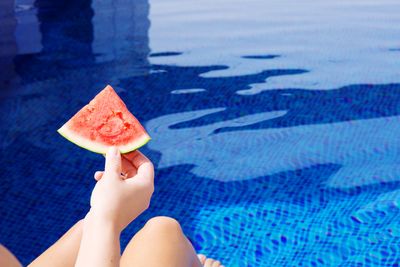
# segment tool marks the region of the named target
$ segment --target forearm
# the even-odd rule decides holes
[[[89,267],[93,266],[100,267],[114,267],[119,266],[120,254],[120,245],[119,241],[120,233],[113,223],[107,221],[97,217],[93,214],[89,212],[85,219],[82,238],[77,259],[75,266],[78,267]]]

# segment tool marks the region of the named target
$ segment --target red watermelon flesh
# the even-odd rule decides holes
[[[97,153],[105,154],[110,146],[117,146],[122,153],[127,153],[137,149],[147,143],[151,138],[137,119],[130,113],[125,104],[117,94],[112,87],[108,85],[92,100],[78,112],[66,123],[58,130],[60,134],[70,141],[81,147]]]

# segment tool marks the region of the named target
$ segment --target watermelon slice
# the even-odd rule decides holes
[[[122,154],[135,150],[144,145],[150,140],[150,137],[140,123],[129,111],[124,103],[111,86],[108,85],[92,100],[72,117],[69,121],[62,126],[58,131],[61,135],[70,141],[81,147],[97,153],[105,154],[110,146],[117,146]]]

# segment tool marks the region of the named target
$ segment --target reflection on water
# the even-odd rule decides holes
[[[16,30],[15,31],[15,35],[16,41],[18,45],[18,54],[33,54],[38,53],[42,50],[41,36],[39,22],[37,14],[37,9],[34,5],[35,0],[16,0],[15,3],[15,9],[17,21],[18,21]]]
[[[251,74],[266,70],[286,68],[311,70],[307,73],[300,75],[271,77],[261,82],[254,82],[248,90],[237,90],[241,94],[256,94],[266,90],[295,88],[310,89],[332,89],[354,84],[376,84],[400,82],[399,70],[400,66],[399,55],[390,50],[399,48],[400,38],[400,28],[395,26],[400,24],[400,3],[396,0],[375,1],[371,0],[349,1],[325,1],[301,0],[286,0],[216,1],[210,0],[182,2],[178,0],[152,0],[152,26],[150,30],[151,48],[156,51],[181,51],[185,53],[179,58],[154,58],[150,61],[155,64],[172,64],[181,66],[218,65],[227,65],[229,68],[204,74],[205,77],[216,77]],[[281,55],[267,60],[256,60],[242,57],[250,55]]]
[[[180,164],[190,164],[194,166],[192,172],[197,175],[223,181],[250,179],[275,174],[281,172],[307,168],[315,165],[330,164],[341,165],[340,170],[330,178],[327,185],[337,187],[353,187],[371,184],[400,180],[400,167],[398,163],[400,124],[400,117],[389,117],[385,118],[283,128],[234,131],[237,127],[277,118],[285,115],[287,111],[278,111],[245,116],[209,125],[178,129],[172,129],[173,125],[211,114],[220,112],[225,109],[213,109],[166,115],[149,121],[146,126],[154,140],[148,145],[152,149],[160,152],[161,156],[159,167],[168,167]],[[229,127],[232,131],[214,134],[217,129]]]
[[[150,24],[148,17],[149,11],[149,4],[147,0],[139,0],[117,1],[110,0],[106,1],[93,1],[92,7],[95,13],[92,22],[94,26],[94,39],[92,45],[94,54],[96,55],[96,62],[112,62],[112,73],[107,75],[123,78],[124,74],[129,77],[135,75],[146,74],[148,70],[148,62],[147,57],[150,52],[149,43],[148,31]],[[118,78],[109,82],[113,84],[118,83]],[[123,64],[115,64],[117,63],[125,63]]]
[[[0,16],[2,24],[0,28],[0,87],[3,88],[0,96],[4,95],[3,94],[3,90],[9,88],[15,83],[16,75],[13,62],[14,57],[17,52],[17,46],[16,41],[14,35],[17,23],[14,14],[14,7],[13,2],[9,1],[0,1]]]
[[[177,217],[199,251],[223,260],[226,266],[264,266],[270,261],[283,266],[301,262],[305,265],[375,264],[383,261],[392,263],[399,235],[398,199],[400,170],[397,156],[400,150],[399,106],[400,96],[398,48],[399,3],[389,0],[380,1],[379,5],[367,0],[348,3],[303,1],[302,6],[290,1],[196,1],[97,0],[89,1],[9,0],[0,2],[0,77],[1,87],[0,123],[1,211],[0,242],[5,243],[26,263],[51,243],[74,222],[85,214],[93,181],[89,174],[103,167],[101,159],[70,144],[56,134],[57,128],[108,83],[113,85],[135,115],[144,122],[154,140],[142,150],[152,158],[157,167],[156,193],[150,210],[130,227],[121,240],[124,245],[148,217],[162,214]],[[20,247],[22,238],[36,241],[35,246]],[[370,250],[381,250],[383,254],[370,254]]]

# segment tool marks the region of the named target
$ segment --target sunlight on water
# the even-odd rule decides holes
[[[258,0],[244,1],[216,1],[208,0],[196,1],[152,0],[151,7],[150,47],[154,51],[181,51],[183,55],[176,57],[152,58],[150,62],[160,64],[177,64],[181,66],[194,65],[228,65],[228,69],[201,74],[205,77],[216,77],[251,74],[270,69],[299,69],[308,70],[307,74],[273,77],[237,91],[238,94],[256,94],[265,90],[293,88],[312,89],[332,89],[350,84],[389,83],[400,82],[400,55],[397,50],[400,46],[400,21],[400,2],[395,0],[372,1],[368,0],[346,1],[310,1],[282,0],[262,1]],[[246,55],[259,55],[261,58],[245,58]],[[279,55],[279,57],[265,57],[265,55]]]

